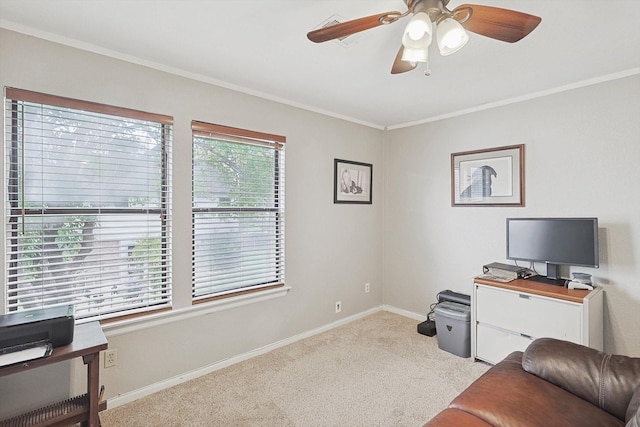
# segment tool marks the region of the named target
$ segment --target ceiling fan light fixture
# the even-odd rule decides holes
[[[428,58],[428,50],[432,40],[432,24],[428,15],[423,12],[419,12],[412,17],[405,28],[402,39],[403,48],[402,60],[414,64],[420,62],[427,62]]]
[[[428,62],[428,49],[414,49],[404,48],[403,51],[402,57],[401,59],[414,65],[420,62]]]
[[[452,18],[448,17],[441,21],[437,25],[437,42],[441,55],[445,56],[456,52],[464,46],[469,41],[469,36],[460,23]]]
[[[432,24],[430,18],[428,14],[424,12],[418,12],[410,19],[405,28],[404,35],[412,40],[417,41],[421,40],[427,33],[431,38],[432,30]]]

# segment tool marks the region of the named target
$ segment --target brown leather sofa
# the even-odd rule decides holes
[[[606,354],[590,348],[564,341],[546,338],[533,341],[524,352],[514,352],[490,369],[451,402],[449,406],[425,425],[429,427],[452,426],[476,427],[499,426],[509,427],[614,426],[640,427],[640,358]]]

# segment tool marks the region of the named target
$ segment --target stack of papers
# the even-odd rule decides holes
[[[33,343],[25,344],[4,349],[0,349],[0,367],[7,366],[32,360],[49,356],[52,351],[52,345],[49,343],[40,341]]]

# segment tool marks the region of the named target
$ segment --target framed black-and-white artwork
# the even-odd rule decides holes
[[[372,164],[344,160],[338,159],[334,159],[334,203],[365,204],[372,204]]]
[[[524,206],[524,144],[456,153],[451,153],[451,200],[452,206]]]

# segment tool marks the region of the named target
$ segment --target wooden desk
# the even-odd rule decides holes
[[[25,426],[30,425],[45,426],[70,425],[80,422],[91,427],[96,427],[100,425],[98,413],[106,408],[106,402],[100,402],[99,381],[99,352],[108,348],[108,343],[99,322],[91,322],[83,324],[76,325],[74,331],[74,338],[72,342],[65,346],[54,348],[52,354],[48,357],[25,362],[0,368],[0,377],[13,374],[79,357],[83,358],[83,362],[87,367],[87,394],[79,396],[0,422],[0,427],[9,426]]]

